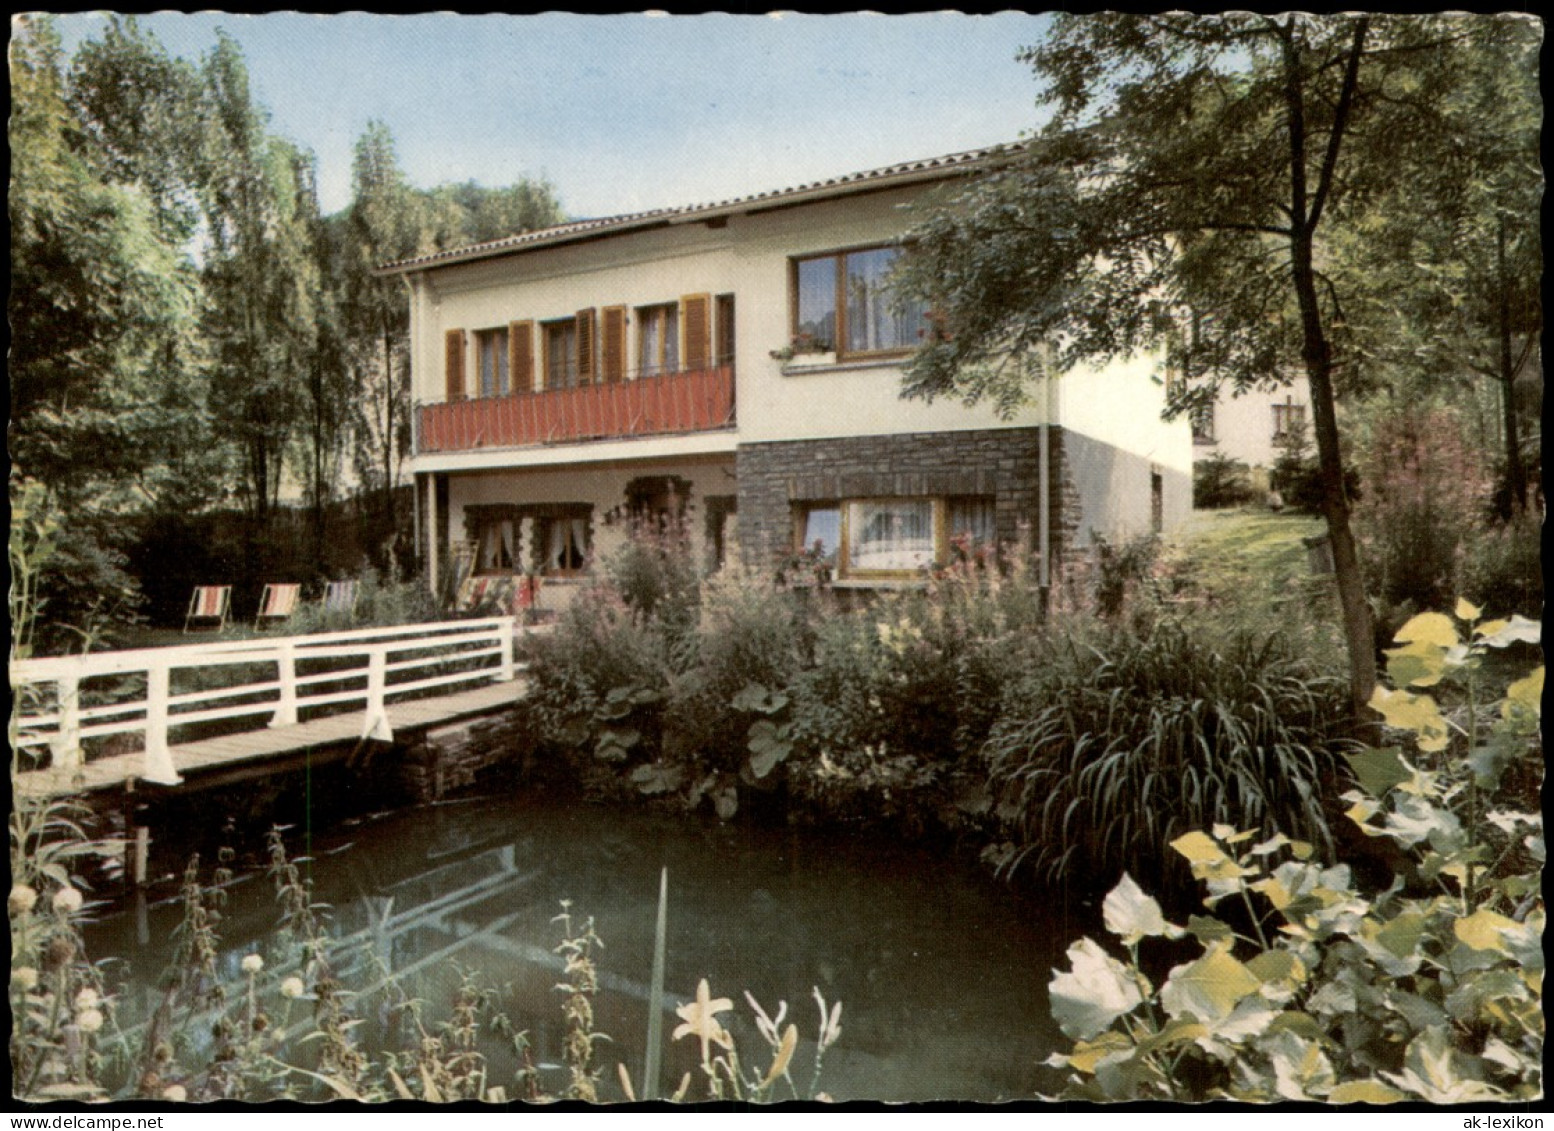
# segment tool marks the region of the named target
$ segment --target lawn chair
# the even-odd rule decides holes
[[[290,618],[296,610],[301,585],[295,583],[266,584],[263,590],[255,623],[257,628],[262,628],[271,623],[284,621]]]
[[[186,618],[184,632],[188,633],[192,627],[213,628],[219,632],[225,628],[229,614],[231,586],[210,586],[194,588]]]
[[[354,615],[358,598],[358,582],[354,579],[327,582],[322,601],[322,608],[326,614],[339,613],[349,617]]]

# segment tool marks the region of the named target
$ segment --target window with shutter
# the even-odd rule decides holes
[[[601,380],[605,382],[618,382],[624,379],[626,370],[626,306],[611,306],[603,309],[600,346],[601,362]]]
[[[544,386],[548,389],[572,388],[578,384],[578,321],[575,317],[542,324],[542,338],[544,350]]]
[[[681,300],[681,323],[684,340],[684,346],[681,355],[684,368],[688,370],[698,370],[707,368],[711,360],[711,296],[705,294],[683,296]]]
[[[579,384],[590,384],[595,380],[596,360],[596,312],[593,307],[576,312],[577,367]]]
[[[636,314],[638,331],[638,372],[642,377],[677,372],[680,367],[680,312],[677,303],[667,303],[637,308]]]
[[[534,363],[533,322],[528,319],[509,323],[509,365],[512,392],[516,394],[532,392],[534,387]]]
[[[446,400],[451,401],[462,400],[465,396],[464,357],[464,334],[462,329],[448,330],[445,336],[445,372]]]

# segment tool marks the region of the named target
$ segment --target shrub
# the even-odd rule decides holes
[[[1541,814],[1522,810],[1512,767],[1541,770],[1540,714],[1543,668],[1511,683],[1499,703],[1478,701],[1484,651],[1535,638],[1537,626],[1520,618],[1480,625],[1476,608],[1463,602],[1457,611],[1465,633],[1440,613],[1415,617],[1399,634],[1389,667],[1400,689],[1380,688],[1374,702],[1396,734],[1408,736],[1413,762],[1399,746],[1363,749],[1348,756],[1358,787],[1346,794],[1350,818],[1365,836],[1394,842],[1413,868],[1375,895],[1360,891],[1347,865],[1323,866],[1311,845],[1279,835],[1262,840],[1227,824],[1189,832],[1170,842],[1207,889],[1206,908],[1231,899],[1250,915],[1252,938],[1218,917],[1193,915],[1184,928],[1167,922],[1161,908],[1127,875],[1104,900],[1104,924],[1128,951],[1124,963],[1088,937],[1069,947],[1070,970],[1056,973],[1049,987],[1054,1017],[1076,1045],[1046,1062],[1067,1071],[1062,1098],[1276,1101],[1482,1103],[1541,1099],[1544,1023],[1541,1002],[1544,914],[1538,873],[1544,858]],[[1199,944],[1196,956],[1171,968],[1157,990],[1141,968],[1141,946],[1170,955],[1189,934]],[[1466,686],[1456,727],[1449,727],[1434,698],[1407,686],[1439,688],[1446,681]]]
[[[1197,508],[1216,508],[1245,505],[1253,501],[1257,496],[1249,481],[1249,469],[1245,463],[1217,451],[1204,459],[1195,462],[1194,473],[1193,506]]]
[[[1316,673],[1275,634],[1235,631],[1218,647],[1168,621],[1144,631],[1112,627],[1072,630],[1045,640],[1027,677],[1014,688],[984,749],[990,781],[1011,839],[1002,856],[1006,870],[1024,866],[1053,879],[1154,867],[1157,845],[1186,830],[1224,822],[1328,843],[1329,833],[1318,790],[1333,770],[1328,720],[1341,717],[1342,681]]]
[[[1542,520],[1539,514],[1527,510],[1504,522],[1494,523],[1476,532],[1466,541],[1462,572],[1462,590],[1477,595],[1487,609],[1540,609],[1544,599],[1542,568]]]
[[[1461,590],[1465,547],[1483,528],[1492,482],[1479,451],[1467,438],[1461,416],[1452,409],[1404,409],[1381,419],[1361,459],[1365,491],[1355,510],[1356,531],[1370,575],[1369,587],[1385,606],[1412,610],[1449,605]]]
[[[786,688],[809,652],[809,628],[800,605],[772,583],[728,569],[707,583],[693,640],[694,658],[684,665],[671,686],[666,755],[684,765],[694,798],[710,791],[725,798],[736,774],[749,786],[776,784],[772,773],[793,751]],[[722,801],[719,812],[729,813],[730,801]]]
[[[531,638],[530,702],[537,731],[564,748],[584,751],[602,762],[620,762],[658,756],[662,726],[662,704],[668,689],[671,672],[664,635],[650,622],[636,616],[613,586],[601,583],[584,589],[561,614],[553,634]]]
[[[603,574],[628,606],[644,618],[657,618],[672,627],[688,629],[695,622],[701,575],[683,520],[638,518],[632,521],[626,542],[602,560]]]

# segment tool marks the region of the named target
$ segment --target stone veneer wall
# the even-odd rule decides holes
[[[1024,428],[873,436],[739,445],[736,455],[741,550],[748,566],[761,569],[792,550],[793,504],[863,497],[989,496],[994,499],[999,544],[1015,544],[1027,538],[1032,551],[1038,546],[1039,428]],[[1052,532],[1054,558],[1075,543],[1080,519],[1078,492],[1065,464],[1062,429],[1053,427],[1050,437]]]

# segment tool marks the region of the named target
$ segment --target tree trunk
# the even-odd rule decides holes
[[[1347,124],[1347,116],[1358,82],[1358,67],[1369,22],[1362,17],[1356,29],[1315,192],[1309,191],[1307,161],[1308,128],[1305,115],[1302,62],[1294,37],[1296,32],[1293,20],[1284,26],[1288,142],[1290,147],[1290,221],[1291,267],[1303,331],[1302,356],[1311,391],[1324,515],[1327,525],[1350,668],[1351,709],[1356,723],[1364,719],[1377,680],[1374,628],[1352,529],[1336,413],[1331,344],[1326,333],[1317,288],[1314,261],[1315,239]]]
[[[1522,461],[1517,425],[1514,387],[1517,367],[1513,359],[1513,350],[1510,299],[1511,284],[1507,274],[1505,221],[1501,216],[1497,233],[1497,263],[1499,287],[1499,371],[1504,419],[1504,431],[1508,503],[1512,513],[1519,514],[1526,509],[1528,486],[1525,466]]]

